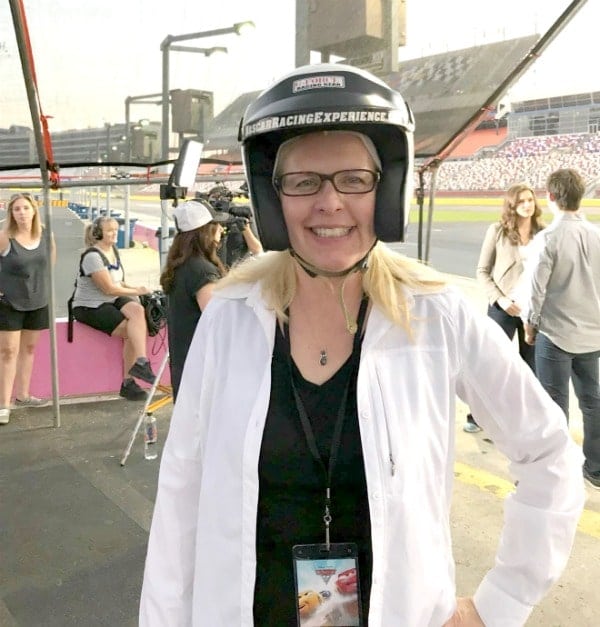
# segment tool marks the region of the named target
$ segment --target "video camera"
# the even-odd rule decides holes
[[[249,202],[245,203],[234,202],[234,199],[242,197],[248,199],[247,183],[243,183],[238,190],[232,190],[223,185],[218,185],[212,188],[207,192],[195,192],[195,198],[200,201],[208,202],[213,209],[228,215],[228,219],[221,223],[224,228],[225,232],[219,254],[226,266],[230,267],[249,253],[243,233],[248,224],[252,223],[252,210]]]
[[[225,229],[227,234],[234,233],[241,233],[248,223],[252,222],[252,211],[249,203],[241,204],[234,202],[234,198],[241,197],[248,198],[247,185],[244,183],[239,189],[233,191],[226,187],[221,185],[213,187],[207,192],[195,192],[195,199],[206,201],[216,210],[230,215],[230,219],[223,223]]]

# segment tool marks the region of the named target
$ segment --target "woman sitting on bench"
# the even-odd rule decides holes
[[[125,377],[121,385],[120,396],[130,400],[144,400],[147,396],[147,392],[137,384],[134,378],[153,384],[155,377],[146,354],[146,340],[148,332],[144,309],[136,297],[144,294],[148,294],[152,291],[145,286],[134,287],[125,283],[123,269],[116,246],[118,231],[118,221],[108,217],[100,217],[86,227],[85,240],[89,248],[82,254],[72,305],[73,317],[80,322],[113,336],[118,336],[124,338],[123,357]]]

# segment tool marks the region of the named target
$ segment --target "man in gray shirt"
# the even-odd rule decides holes
[[[594,488],[600,489],[600,395],[599,372],[600,342],[600,230],[586,220],[579,210],[586,184],[577,171],[570,169],[561,169],[551,173],[546,183],[549,205],[555,216],[551,225],[536,236],[539,252],[530,271],[530,295],[525,340],[535,345],[536,374],[542,385],[567,416],[569,411],[569,381],[571,377],[583,418],[584,434],[583,451],[585,458],[582,474]]]

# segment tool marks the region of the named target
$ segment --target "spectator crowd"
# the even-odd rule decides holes
[[[523,181],[535,189],[542,189],[550,173],[558,169],[573,168],[580,172],[589,186],[600,177],[600,134],[564,134],[535,137],[519,138],[507,141],[491,156],[467,159],[444,161],[438,171],[436,186],[438,191],[501,191],[506,189],[516,181]]]

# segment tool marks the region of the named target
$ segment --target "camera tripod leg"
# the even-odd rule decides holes
[[[154,381],[148,393],[143,409],[141,410],[120,463],[121,466],[124,466],[132,448],[133,444],[146,415],[153,412],[156,408],[161,407],[172,400],[171,395],[153,402],[153,398],[169,358],[169,352],[165,351],[161,364]]]

